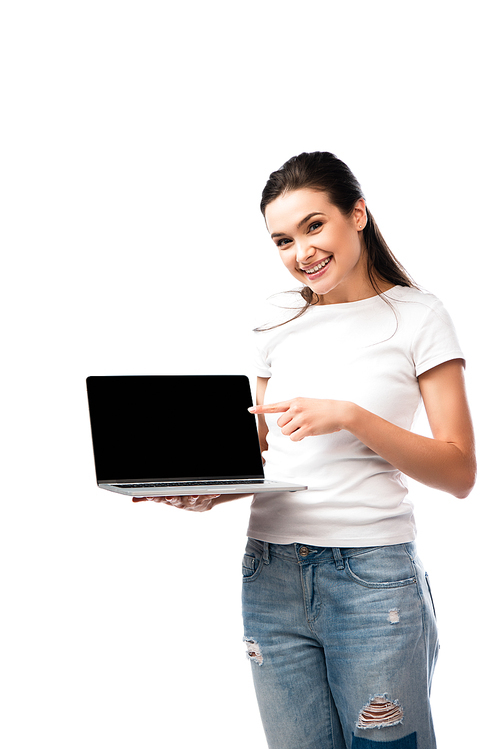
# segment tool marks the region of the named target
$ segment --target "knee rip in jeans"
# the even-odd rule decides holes
[[[247,656],[250,660],[255,662],[259,665],[262,665],[263,661],[263,657],[260,648],[258,644],[254,639],[250,638],[244,638],[247,648]]]
[[[403,722],[403,709],[397,700],[393,701],[388,700],[385,694],[384,695],[372,697],[367,705],[364,706],[360,713],[356,727],[360,729],[367,729],[387,727],[396,725]]]

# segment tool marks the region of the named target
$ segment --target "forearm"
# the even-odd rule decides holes
[[[469,494],[475,479],[475,465],[473,454],[465,451],[452,442],[448,442],[419,435],[397,426],[370,412],[354,404],[347,404],[345,428],[378,455],[406,475],[420,482],[462,498]]]

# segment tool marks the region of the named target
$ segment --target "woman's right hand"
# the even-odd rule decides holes
[[[213,505],[213,500],[221,496],[217,494],[213,494],[211,495],[197,495],[154,497],[133,497],[132,502],[151,501],[167,504],[182,509],[198,512],[203,512],[212,509]]]

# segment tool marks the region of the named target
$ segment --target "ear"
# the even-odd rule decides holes
[[[352,217],[354,221],[356,230],[361,231],[366,227],[367,221],[366,204],[364,199],[360,198],[356,203],[352,213]]]

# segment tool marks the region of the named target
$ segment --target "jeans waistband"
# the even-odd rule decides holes
[[[304,564],[316,564],[326,562],[334,562],[338,570],[345,567],[345,560],[351,557],[359,555],[381,547],[377,545],[364,547],[321,547],[308,544],[297,543],[285,544],[277,544],[249,538],[248,545],[261,555],[264,563],[268,564],[271,556],[276,556],[289,561]],[[414,541],[397,545],[404,546],[410,553],[412,557],[415,552]]]

